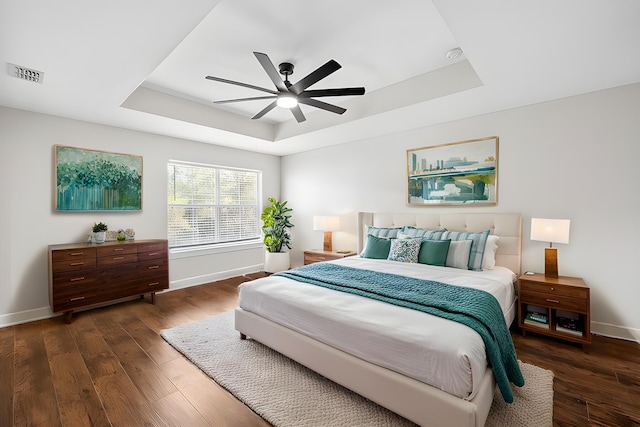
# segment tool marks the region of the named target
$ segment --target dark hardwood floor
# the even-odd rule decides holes
[[[155,305],[136,300],[75,314],[72,323],[68,325],[59,317],[0,329],[0,426],[268,426],[265,422],[185,359],[159,336],[160,330],[195,321],[233,309],[237,303],[237,285],[251,278],[240,277],[205,285],[157,294]],[[513,337],[520,360],[554,371],[554,426],[640,426],[640,344],[595,336],[589,354],[583,353],[580,347],[531,334],[524,337],[514,330]]]

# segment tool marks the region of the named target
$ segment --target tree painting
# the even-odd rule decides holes
[[[100,211],[104,210],[125,211],[142,209],[142,157],[138,156],[81,149],[56,145],[55,150],[56,185],[56,209],[60,211]]]

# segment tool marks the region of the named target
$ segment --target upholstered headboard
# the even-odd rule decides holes
[[[515,273],[520,275],[522,244],[522,215],[518,213],[380,213],[358,212],[358,253],[362,251],[366,242],[366,226],[385,227],[397,227],[407,225],[429,229],[438,229],[445,228],[451,231],[461,231],[478,232],[490,229],[490,234],[500,237],[496,254],[496,265],[507,267]]]

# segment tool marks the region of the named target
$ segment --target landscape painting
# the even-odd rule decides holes
[[[55,193],[55,209],[59,211],[138,211],[142,209],[142,176],[143,160],[141,156],[123,154],[92,150],[56,145],[54,155],[56,188]]]
[[[408,185],[407,200],[408,205],[418,206],[467,205],[497,205],[498,136],[484,138],[407,150],[407,181]]]

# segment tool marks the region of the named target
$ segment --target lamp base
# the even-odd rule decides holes
[[[557,278],[558,276],[557,251],[557,248],[545,248],[545,277]]]
[[[324,234],[324,241],[323,250],[328,252],[332,252],[332,232],[330,231],[325,231]]]

